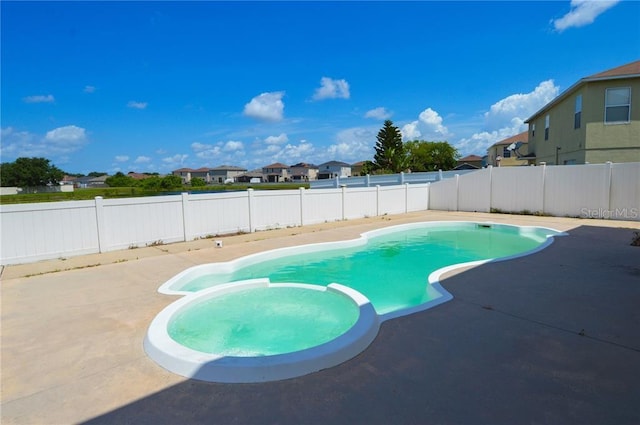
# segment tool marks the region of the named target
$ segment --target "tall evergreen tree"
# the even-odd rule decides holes
[[[392,121],[386,119],[382,129],[378,132],[376,145],[375,146],[374,163],[378,169],[384,170],[393,173],[397,173],[403,171],[406,167],[406,158],[402,141],[402,136],[398,127],[394,126]]]

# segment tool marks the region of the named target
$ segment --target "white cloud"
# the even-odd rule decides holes
[[[275,136],[268,136],[268,137],[264,139],[265,143],[278,145],[285,143],[288,141],[288,136],[284,133],[279,134],[281,135]]]
[[[145,102],[130,101],[127,103],[127,107],[135,109],[146,109],[149,103]]]
[[[184,154],[177,154],[170,157],[166,157],[161,160],[171,169],[171,170],[184,167],[184,163],[188,157],[188,155]]]
[[[522,122],[556,97],[559,93],[559,87],[555,86],[553,80],[548,80],[540,83],[532,92],[524,94],[517,94],[511,95],[497,102],[491,106],[489,111],[484,114],[485,124],[485,128],[489,130],[499,129],[508,126],[513,126],[514,117]]]
[[[282,98],[285,93],[283,92],[271,92],[269,93],[263,93],[253,98],[250,102],[245,105],[243,113],[247,116],[253,118],[266,121],[279,121],[283,119],[284,104]]]
[[[244,146],[242,142],[238,141],[227,141],[224,145],[223,150],[226,152],[235,151],[239,151],[244,149]]]
[[[321,77],[321,87],[316,90],[313,97],[314,100],[320,100],[332,98],[340,98],[349,99],[350,95],[349,89],[349,85],[347,81],[343,79],[337,80],[327,77]]]
[[[451,136],[447,127],[443,125],[443,119],[436,111],[430,108],[427,108],[420,113],[418,119],[409,123],[404,125],[401,130],[403,139],[408,140],[424,139],[430,141],[445,140]]]
[[[86,135],[85,129],[74,125],[70,125],[68,126],[60,127],[50,131],[46,133],[45,140],[50,142],[57,143],[71,143],[84,142]]]
[[[86,85],[83,91],[86,93],[94,93],[96,89],[96,87],[90,85]]]
[[[139,156],[135,159],[134,163],[139,164],[143,163],[147,163],[151,162],[151,158],[146,156]]]
[[[51,103],[55,102],[54,96],[50,94],[48,95],[37,95],[24,97],[23,100],[26,103]]]
[[[379,129],[372,127],[356,127],[343,130],[336,134],[337,143],[330,145],[321,157],[322,161],[338,160],[352,163],[373,158],[376,136]]]
[[[561,18],[552,20],[552,23],[556,31],[561,32],[572,27],[581,27],[593,23],[598,16],[614,6],[620,1],[618,0],[571,0],[571,10]]]
[[[469,154],[484,155],[488,147],[499,141],[525,131],[528,126],[523,122],[556,97],[559,93],[559,87],[554,84],[553,80],[542,81],[531,93],[511,95],[493,104],[488,112],[484,113],[484,130],[462,139],[454,144],[462,155]]]
[[[377,107],[366,112],[365,114],[365,118],[371,118],[376,119],[383,120],[387,119],[391,117],[391,113],[388,111],[383,107]]]
[[[11,127],[4,128],[1,133],[2,139],[2,143],[0,143],[0,154],[5,158],[11,158],[35,156],[43,156],[51,159],[55,159],[59,164],[61,160],[68,159],[65,155],[76,151],[86,144],[86,129],[71,125],[70,126],[60,127],[47,132],[44,136],[37,135],[26,131],[17,131]]]
[[[124,162],[128,161],[130,157],[126,155],[119,155],[115,157],[115,160],[118,162]]]

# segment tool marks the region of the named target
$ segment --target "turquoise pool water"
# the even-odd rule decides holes
[[[208,299],[178,313],[169,322],[168,333],[177,342],[196,351],[227,356],[267,356],[298,351],[319,345],[334,339],[352,327],[358,318],[359,310],[352,300],[334,292],[291,287],[263,287],[243,290]]]
[[[267,278],[273,282],[299,282],[325,286],[334,282],[350,287],[360,292],[370,299],[379,315],[419,305],[430,300],[433,295],[427,289],[427,277],[434,271],[453,264],[512,256],[531,251],[546,241],[547,236],[559,233],[551,230],[536,228],[523,234],[518,227],[455,224],[449,226],[414,228],[368,238],[366,245],[299,254],[291,254],[278,258],[257,262],[230,272],[203,275],[183,283],[176,289],[192,292],[213,286],[236,281],[259,278]]]

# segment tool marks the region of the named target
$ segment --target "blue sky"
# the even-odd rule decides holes
[[[640,1],[565,1],[433,2],[244,2],[1,2],[1,160],[6,163],[23,156],[44,156],[65,171],[75,173],[131,171],[167,173],[175,169],[236,165],[251,170],[272,163],[323,162],[334,159],[351,163],[372,158],[376,135],[386,118],[402,129],[404,140],[448,141],[462,154],[485,154],[487,146],[526,129],[523,121],[580,78],[640,59]]]

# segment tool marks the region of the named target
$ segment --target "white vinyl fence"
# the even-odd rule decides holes
[[[427,210],[532,213],[542,213],[552,215],[627,220],[640,220],[640,163],[568,166],[508,167],[484,169],[430,183],[367,187],[346,187],[308,190],[254,191],[207,194],[186,194],[154,197],[81,201],[9,205],[0,205],[0,264],[5,265],[182,241],[186,241],[219,235],[307,225],[318,223]]]
[[[640,163],[623,163],[617,164],[608,163],[568,166],[504,167],[483,169],[473,173],[430,184],[430,200],[429,209],[449,211],[508,212],[516,213],[624,220],[640,220]]]

